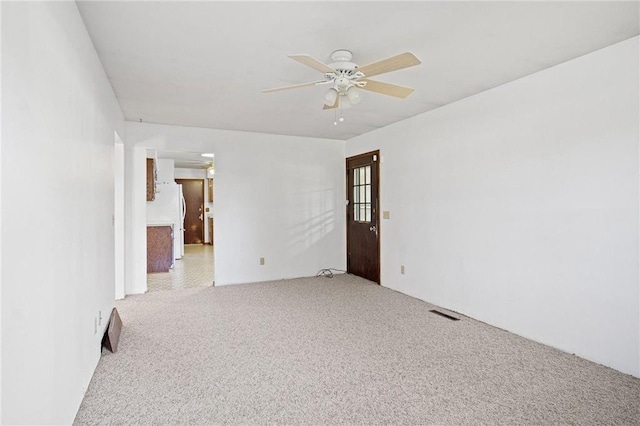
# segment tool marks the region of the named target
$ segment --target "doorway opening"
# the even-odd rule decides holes
[[[213,286],[215,281],[213,234],[212,230],[213,214],[213,176],[209,177],[209,170],[212,170],[212,158],[203,158],[202,153],[147,150],[147,157],[152,159],[155,166],[155,180],[156,188],[155,199],[147,202],[147,232],[154,226],[170,225],[173,239],[174,255],[170,265],[161,272],[151,272],[147,269],[147,291]],[[147,246],[148,265],[154,243],[148,237]]]

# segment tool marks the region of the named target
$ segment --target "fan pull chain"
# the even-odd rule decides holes
[[[338,122],[344,122],[343,112],[342,103],[342,96],[337,97],[338,107],[334,108],[334,123],[333,121],[334,126],[338,126]],[[338,110],[340,111],[340,115],[338,119],[338,116]]]

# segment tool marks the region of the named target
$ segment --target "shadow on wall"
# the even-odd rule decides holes
[[[336,192],[332,189],[326,189],[308,193],[294,194],[293,205],[298,206],[298,208],[291,210],[287,222],[295,224],[287,228],[287,249],[294,253],[299,253],[305,251],[313,245],[335,230],[334,194]]]

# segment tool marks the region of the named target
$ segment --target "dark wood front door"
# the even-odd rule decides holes
[[[379,159],[379,150],[347,159],[346,163],[348,200],[347,209],[347,272],[354,274],[380,284],[379,233],[378,191],[379,183],[378,179],[379,171],[378,165]]]
[[[176,183],[182,184],[183,195],[185,199],[186,211],[184,222],[185,231],[184,238],[184,244],[202,244],[204,240],[204,179],[175,179]]]

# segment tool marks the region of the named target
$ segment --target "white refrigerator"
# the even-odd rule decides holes
[[[182,190],[182,185],[171,182],[158,182],[156,188],[156,193],[155,200],[147,203],[147,223],[163,223],[172,224],[173,228],[173,245],[174,259],[181,259],[184,255],[184,224],[185,210],[186,206]]]

